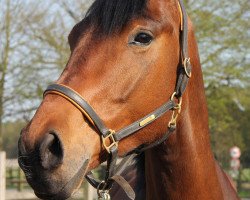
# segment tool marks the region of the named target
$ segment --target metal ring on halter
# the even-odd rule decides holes
[[[177,102],[175,107],[174,108],[175,110],[179,110],[180,113],[182,102],[182,97],[180,97],[176,99],[178,99],[178,102]],[[174,92],[171,97],[170,100],[173,101],[174,101],[174,97],[176,96],[177,92]]]
[[[190,70],[189,72],[187,68],[189,64],[189,67],[191,65],[190,60],[190,58],[185,58],[183,64],[186,75],[190,78],[191,78],[192,74]]]
[[[99,193],[102,191],[107,191],[105,189],[106,185],[106,181],[101,181],[97,188],[97,192],[98,196],[102,195]],[[100,187],[103,186],[103,188]]]
[[[106,181],[102,181],[98,186],[97,188],[98,200],[108,200],[112,199],[110,197],[109,190],[111,189],[105,189],[106,185],[107,187]],[[103,184],[103,188],[101,190],[100,188]]]

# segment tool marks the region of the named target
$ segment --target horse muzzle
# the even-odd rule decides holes
[[[18,143],[18,160],[20,168],[24,171],[27,181],[34,190],[35,194],[41,199],[46,199],[61,200],[69,198],[76,190],[80,186],[85,175],[89,164],[89,159],[84,159],[81,164],[66,165],[70,163],[64,160],[64,151],[62,143],[60,139],[56,133],[51,132],[44,135],[42,139],[37,143],[32,151],[27,151],[22,134]]]

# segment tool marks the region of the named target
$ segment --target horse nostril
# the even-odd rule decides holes
[[[48,133],[50,134],[46,134],[46,135],[43,139],[40,145],[39,152],[40,150],[40,155],[41,163],[42,167],[49,170],[53,169],[57,167],[61,164],[62,164],[63,156],[63,150],[61,142],[57,136],[53,133]]]

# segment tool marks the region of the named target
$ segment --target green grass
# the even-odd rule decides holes
[[[250,190],[243,190],[238,193],[241,198],[249,198],[250,196]]]
[[[240,192],[239,190],[239,196],[242,198],[250,198],[250,173],[250,168],[245,168],[247,169],[243,169],[241,172],[241,176],[242,188]],[[249,183],[249,184],[243,184],[245,183]]]
[[[250,182],[250,168],[246,168],[248,169],[243,169],[242,172],[241,178],[243,182]]]

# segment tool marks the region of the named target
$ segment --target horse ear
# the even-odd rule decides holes
[[[178,15],[179,11],[181,13],[180,7],[179,4],[179,0],[147,0],[147,8],[150,14],[161,20],[162,20],[162,17],[166,15],[168,13],[174,14]],[[167,8],[169,10],[166,10]],[[166,9],[164,9],[165,7]]]
[[[153,15],[160,14],[159,10],[161,9],[165,0],[148,0],[147,7],[147,8]]]
[[[71,31],[68,37],[68,41],[70,48],[71,52],[73,50],[77,42],[80,35],[79,30],[78,31],[79,27],[76,25],[80,24],[79,23],[75,25]]]
[[[73,51],[73,50],[77,44],[77,43],[79,40],[79,39],[84,32],[84,31],[86,28],[87,23],[86,19],[83,19],[83,20],[76,24],[71,31],[68,37],[68,42],[70,46],[70,50]]]

